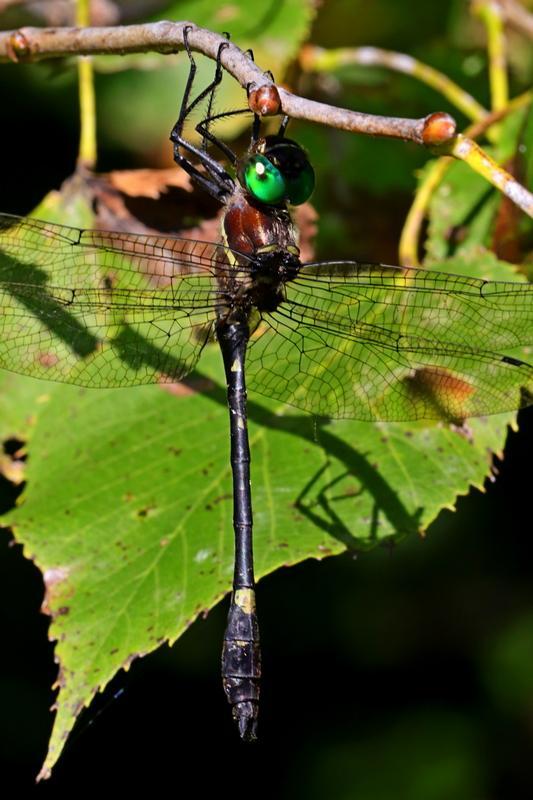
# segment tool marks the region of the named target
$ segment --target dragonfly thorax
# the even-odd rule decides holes
[[[298,274],[301,264],[298,256],[286,251],[273,250],[271,251],[258,253],[254,262],[252,270],[252,282],[249,292],[251,305],[259,311],[274,312],[285,297],[284,285],[287,281],[294,280]]]
[[[273,312],[285,298],[284,285],[297,277],[301,265],[294,227],[287,208],[267,207],[255,202],[238,186],[227,202],[223,226],[224,239],[231,251],[226,251],[231,269],[220,274],[218,280],[220,294],[222,301],[219,307],[219,319],[229,320],[248,317],[254,309],[260,312]]]
[[[255,200],[244,191],[240,186],[236,186],[233,193],[226,203],[226,210],[224,215],[223,230],[224,237],[228,246],[239,253],[253,259],[260,253],[271,251],[286,252],[298,258],[299,254],[296,231],[289,212],[285,206],[267,206]]]

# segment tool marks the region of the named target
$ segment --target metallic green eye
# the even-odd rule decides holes
[[[298,205],[307,201],[313,192],[315,184],[315,176],[313,168],[307,160],[305,163],[302,163],[299,171],[294,177],[287,177],[287,196],[291,205]]]
[[[287,194],[287,184],[281,172],[264,156],[260,154],[255,154],[249,158],[243,169],[243,176],[246,189],[258,200],[266,204],[277,204],[283,201]]]

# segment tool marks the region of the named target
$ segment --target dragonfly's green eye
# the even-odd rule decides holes
[[[241,184],[256,200],[269,205],[277,205],[287,202],[293,205],[298,205],[307,201],[314,190],[315,180],[314,171],[303,149],[295,142],[280,136],[269,135],[256,144],[256,151],[243,160],[238,168],[238,177]]]
[[[244,183],[247,190],[258,200],[266,204],[277,204],[283,201],[288,194],[286,181],[280,171],[264,156],[259,153],[250,157],[244,167],[243,172]]]
[[[307,201],[313,192],[315,183],[315,177],[314,170],[310,164],[306,159],[305,163],[301,163],[299,172],[293,176],[286,178],[287,186],[287,194],[289,201],[292,205],[298,205]]]

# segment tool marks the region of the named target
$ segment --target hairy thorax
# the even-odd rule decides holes
[[[232,250],[230,269],[222,271],[218,279],[222,301],[219,315],[227,320],[236,315],[247,319],[253,310],[268,312],[274,311],[284,298],[284,286],[286,282],[295,278],[301,265],[295,227],[286,208],[255,204],[238,186],[227,204],[223,227],[224,240]]]

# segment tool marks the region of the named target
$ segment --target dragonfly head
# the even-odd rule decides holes
[[[237,176],[241,185],[254,199],[262,204],[276,206],[289,204],[299,205],[307,201],[312,193],[315,183],[314,171],[303,148],[294,141],[277,135],[269,135],[255,142],[244,158],[238,163]]]

